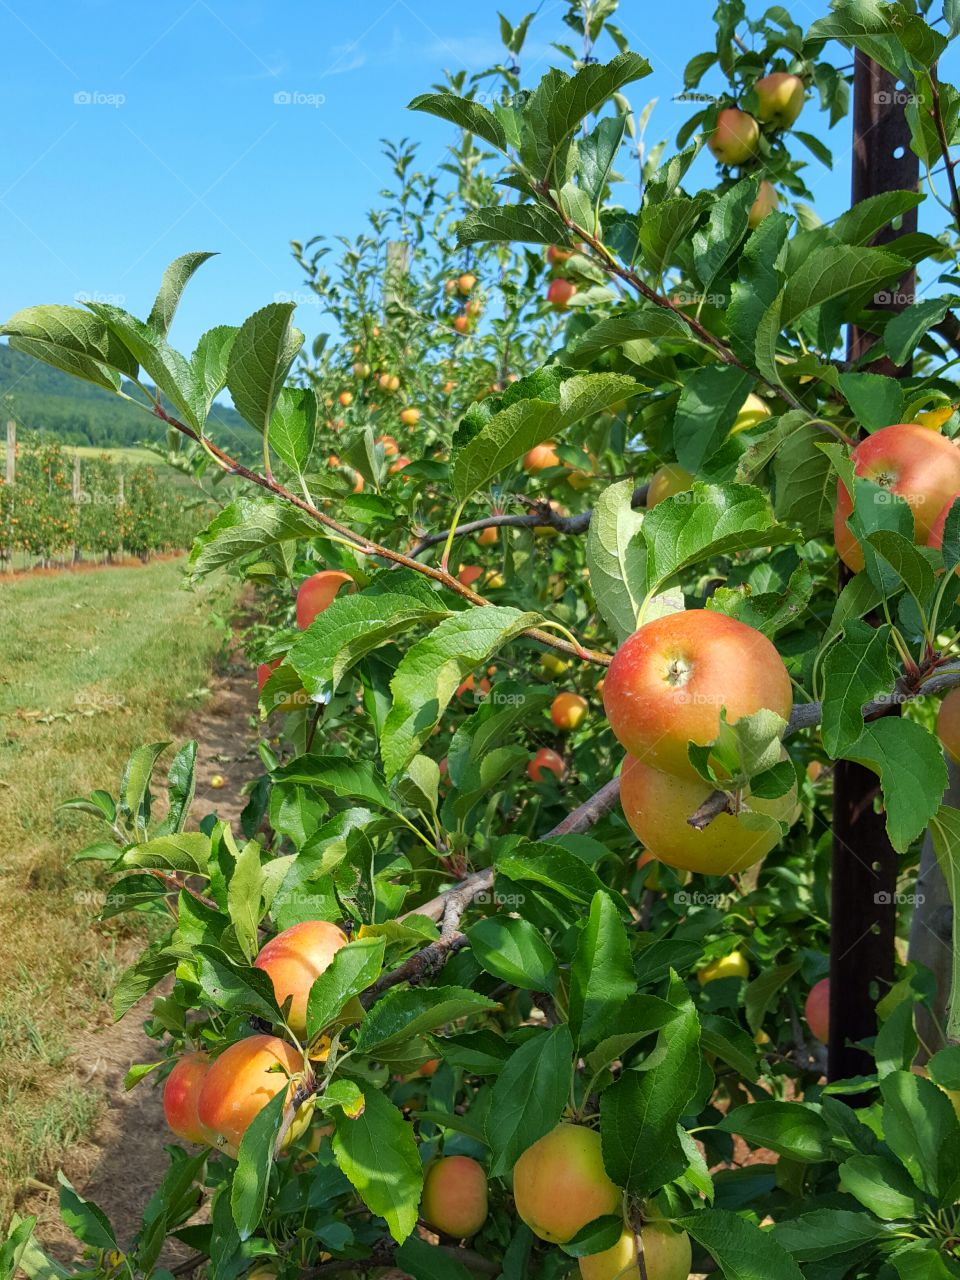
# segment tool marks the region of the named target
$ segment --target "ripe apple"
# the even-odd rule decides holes
[[[554,265],[559,265],[569,260],[573,255],[573,250],[568,249],[558,246],[549,246],[546,251],[546,259],[549,264]]]
[[[370,376],[371,368],[369,364],[365,363],[356,363],[352,366],[352,370],[355,375],[360,378],[365,379]]]
[[[262,970],[270,977],[278,1004],[282,1007],[287,998],[292,998],[288,1019],[290,1030],[299,1038],[305,1033],[308,996],[314,980],[329,967],[336,952],[348,943],[346,935],[335,924],[320,920],[301,922],[281,932],[263,946],[254,962],[254,967]]]
[[[402,410],[399,416],[402,423],[408,426],[415,426],[420,421],[421,415],[421,411],[414,407],[409,407]]]
[[[337,570],[323,570],[307,578],[298,589],[296,604],[297,626],[304,631],[316,617],[330,606],[342,585],[354,582],[350,575]]]
[[[484,546],[495,545],[498,541],[499,535],[497,527],[491,526],[480,531],[477,540],[479,545]]]
[[[559,277],[550,282],[545,300],[556,310],[565,310],[577,290],[577,286],[570,280],[563,277]]]
[[[462,585],[469,587],[483,576],[484,571],[480,566],[462,566],[458,575],[458,579]]]
[[[640,1230],[646,1280],[687,1280],[692,1264],[692,1247],[687,1233],[676,1229],[666,1222],[657,1221],[645,1223]],[[620,1240],[608,1251],[580,1258],[580,1269],[582,1280],[641,1280],[634,1230],[625,1225]]]
[[[790,677],[774,645],[762,633],[739,621],[713,611],[694,610],[666,615],[645,624],[620,646],[606,674],[603,697],[606,714],[615,735],[628,752],[655,768],[693,777],[687,751],[688,741],[704,746],[714,742],[720,733],[720,710],[725,706],[728,723],[765,708],[788,720],[792,706]]]
[[[778,799],[764,800],[752,796],[744,800],[744,810],[740,814],[721,813],[702,830],[695,829],[687,821],[711,794],[712,788],[699,777],[682,777],[654,768],[627,754],[622,770],[620,795],[623,812],[630,826],[647,849],[659,860],[675,868],[711,875],[728,875],[742,871],[758,862],[780,842],[780,829],[775,824],[759,821],[754,814],[792,823],[797,814],[795,789]]]
[[[690,489],[693,483],[693,476],[677,463],[668,463],[660,467],[653,475],[648,485],[646,503],[647,509],[651,509],[665,499]]]
[[[560,732],[569,732],[575,730],[582,722],[587,714],[588,706],[587,700],[579,695],[568,692],[557,694],[551,705],[551,718],[554,725]]]
[[[290,711],[298,707],[305,706],[309,701],[309,697],[303,688],[287,695],[281,702],[274,704],[272,710]],[[259,664],[257,670],[258,694],[262,693],[264,687],[271,673],[282,664],[284,658],[280,657],[268,663]]]
[[[456,692],[458,697],[462,697],[466,694],[474,694],[477,687],[479,688],[481,694],[485,696],[490,693],[492,687],[489,680],[485,677],[481,677],[478,686],[472,673],[461,683]]]
[[[457,279],[457,287],[460,293],[465,296],[469,294],[475,286],[477,282],[476,276],[470,273],[464,273]]]
[[[936,519],[953,495],[960,491],[960,449],[947,438],[914,423],[893,425],[878,430],[857,445],[852,453],[856,474],[871,480],[906,500],[913,514],[915,527],[914,541],[918,545],[927,545]],[[852,570],[859,572],[865,566],[862,550],[846,523],[853,509],[853,500],[842,482],[838,478],[834,526],[835,542],[839,556]]]
[[[775,188],[768,180],[764,179],[760,184],[757,196],[751,206],[748,216],[748,225],[750,229],[755,229],[763,220],[769,214],[779,208],[780,200]]]
[[[450,1156],[432,1161],[428,1166],[425,1174],[421,1204],[421,1214],[426,1223],[438,1231],[459,1238],[472,1237],[483,1225],[488,1215],[488,1192],[486,1175],[482,1166],[475,1160],[462,1156]]]
[[[398,456],[388,469],[388,474],[393,475],[399,473],[411,464],[411,459],[405,456]]]
[[[523,470],[529,474],[536,474],[548,468],[561,465],[559,457],[556,452],[553,442],[544,442],[528,451],[525,455],[522,462]]]
[[[940,705],[937,718],[937,734],[949,758],[955,763],[960,764],[960,688],[954,688],[944,697]]]
[[[457,291],[457,280],[452,278],[445,281],[444,290],[447,295],[451,295]]]
[[[621,1192],[609,1178],[603,1164],[600,1134],[595,1130],[569,1123],[562,1123],[521,1154],[514,1167],[513,1188],[516,1212],[540,1239],[562,1244],[570,1240],[588,1223],[599,1217],[618,1212],[621,1202]]]
[[[235,1158],[242,1136],[256,1115],[282,1090],[293,1087],[287,1079],[303,1070],[303,1057],[288,1043],[270,1035],[253,1035],[231,1045],[212,1062],[201,1087],[197,1105],[198,1118],[205,1128],[217,1136],[217,1146]],[[313,1105],[308,1103],[302,1107],[287,1136],[287,1143],[295,1141],[309,1123]]]
[[[477,319],[483,313],[483,305],[482,300],[478,298],[474,298],[467,302],[465,309],[466,314],[472,319]],[[500,387],[495,385],[495,389],[499,391]]]
[[[556,752],[548,748],[540,748],[528,765],[527,770],[528,777],[537,784],[544,781],[544,770],[548,770],[554,774],[558,781],[562,781],[565,771],[565,765],[562,757]]]
[[[353,394],[349,391],[342,391],[338,397],[339,403],[345,408],[350,406],[353,401]]]
[[[716,128],[708,140],[708,147],[716,159],[722,164],[730,166],[742,164],[751,158],[756,151],[760,136],[759,125],[754,117],[736,108],[726,108],[718,113]]]
[[[382,446],[386,457],[396,457],[399,452],[399,447],[395,438],[389,435],[385,435],[378,438],[376,442]]]
[[[697,971],[697,978],[701,986],[716,980],[732,977],[745,978],[749,973],[749,963],[741,951],[735,950],[713,961]]]
[[[829,1042],[830,982],[829,978],[824,978],[815,984],[808,994],[805,1004],[804,1015],[809,1028],[816,1039],[825,1045]]]
[[[464,313],[460,313],[455,317],[453,322],[455,330],[462,335],[469,333],[472,328],[470,318]]]
[[[729,432],[731,436],[740,432],[756,426],[765,419],[771,416],[771,411],[766,402],[752,392],[746,398]]]
[[[163,1109],[168,1126],[175,1135],[187,1141],[203,1145],[213,1145],[216,1141],[216,1135],[206,1128],[200,1120],[197,1111],[198,1098],[204,1081],[210,1069],[210,1058],[206,1053],[194,1052],[180,1057],[167,1078],[163,1094]]]
[[[760,121],[782,128],[788,128],[793,125],[800,114],[804,104],[805,91],[803,82],[798,76],[784,72],[774,72],[757,81],[754,87],[758,98],[757,115]]]

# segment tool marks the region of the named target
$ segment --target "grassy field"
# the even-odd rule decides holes
[[[61,801],[100,786],[114,793],[129,750],[141,743],[176,738],[200,705],[225,639],[225,629],[209,620],[209,613],[230,612],[233,587],[220,588],[217,594],[191,594],[178,589],[182,563],[166,561],[135,569],[113,569],[0,582],[0,799],[0,986],[5,994],[0,1011],[0,1223],[5,1219],[14,1189],[24,1177],[50,1163],[93,1122],[100,1101],[69,1069],[70,1044],[83,1029],[109,1021],[108,996],[131,951],[128,928],[114,921],[94,923],[95,864],[70,865],[71,853],[101,834],[92,818],[55,811]]]
[[[105,456],[113,463],[126,463],[131,466],[145,463],[153,466],[166,467],[163,459],[149,449],[135,446],[121,447],[72,446],[70,452],[81,457],[97,458]]]

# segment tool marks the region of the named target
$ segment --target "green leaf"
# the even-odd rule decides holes
[[[839,376],[840,388],[858,422],[866,431],[873,432],[886,426],[901,423],[904,409],[902,388],[896,379],[869,372],[844,373]]]
[[[479,921],[467,930],[467,936],[478,963],[490,974],[521,989],[544,992],[554,992],[558,977],[557,964],[550,948],[540,931],[530,922],[522,918],[495,914]]]
[[[381,753],[388,778],[393,778],[402,771],[427,740],[460,684],[476,667],[486,663],[503,645],[540,621],[539,615],[499,606],[477,606],[447,618],[408,650],[398,666],[390,685],[394,700],[381,732]]]
[[[292,326],[293,303],[273,303],[256,312],[245,321],[237,333],[230,355],[226,383],[235,407],[242,417],[262,434],[268,432],[285,379],[303,343],[303,334]]]
[[[385,1219],[393,1239],[402,1244],[412,1232],[416,1224],[423,1181],[422,1167],[412,1125],[379,1089],[372,1087],[365,1091],[365,1109],[356,1119],[338,1117],[332,1144],[337,1165],[349,1180],[372,1213]]]
[[[935,585],[934,571],[929,561],[911,539],[892,529],[881,529],[868,534],[866,541],[904,584],[920,607],[932,593]]]
[[[695,474],[702,465],[721,445],[732,427],[754,381],[750,374],[731,365],[713,364],[696,370],[685,377],[677,406],[673,430],[674,448],[680,465]]]
[[[363,657],[419,623],[433,624],[451,615],[438,592],[432,606],[417,597],[384,592],[375,594],[361,593],[337,597],[329,607],[319,615],[295,643],[284,660],[295,669],[308,693],[314,696],[335,692],[345,673]]]
[[[902,1162],[916,1185],[933,1197],[941,1209],[952,1203],[960,1191],[960,1126],[949,1098],[935,1084],[909,1071],[896,1071],[887,1075],[879,1084],[883,1102],[883,1132],[886,1143]]]
[[[667,1001],[679,1012],[661,1031],[655,1054],[643,1064],[645,1070],[625,1069],[618,1080],[601,1094],[600,1105],[604,1165],[613,1181],[637,1196],[647,1196],[683,1173],[688,1162],[677,1134],[677,1124],[695,1090],[700,1073],[699,1022],[694,1005],[682,982],[673,974]]]
[[[597,356],[613,347],[621,347],[638,339],[664,339],[669,341],[686,342],[696,341],[691,332],[674,312],[660,307],[642,306],[620,315],[601,320],[593,325],[580,337],[574,340],[565,353],[571,364],[578,366],[590,364]]]
[[[643,512],[634,510],[632,504],[634,482],[628,478],[604,489],[594,507],[588,531],[586,554],[590,575],[590,584],[598,609],[620,643],[636,630],[638,612],[643,601],[645,582],[645,547],[639,536],[644,519]]]
[[[796,532],[775,521],[765,494],[753,486],[728,485],[721,487],[697,483],[683,504],[669,501],[658,504],[644,519],[642,534],[647,546],[647,594],[658,591],[682,570],[714,558],[761,546],[773,546],[799,540]]]
[[[487,1140],[492,1151],[491,1176],[502,1176],[510,1170],[523,1152],[556,1126],[569,1099],[573,1075],[573,1044],[569,1029],[564,1023],[554,1028],[535,1032],[511,1055],[494,1084],[486,1124]]]
[[[474,493],[487,487],[503,470],[517,462],[533,447],[563,433],[574,424],[603,410],[637,391],[639,385],[631,378],[616,374],[596,373],[567,375],[551,386],[532,387],[533,394],[514,400],[489,418],[478,432],[463,444],[454,441],[452,478],[454,493],[458,501],[463,502]],[[515,393],[523,384],[517,384],[513,389]]]
[[[462,247],[485,242],[504,243],[519,242],[551,245],[565,242],[567,235],[566,224],[558,215],[539,205],[515,205],[511,204],[475,210],[467,214],[457,226],[458,244]]]
[[[370,1010],[359,1031],[356,1047],[358,1053],[377,1055],[405,1041],[461,1019],[500,1008],[496,1002],[466,988],[453,986],[427,988],[393,989],[375,1003]]]
[[[832,528],[837,486],[836,478],[828,456],[817,446],[824,437],[813,425],[792,431],[777,453],[774,461],[775,511],[780,520],[797,523],[805,539],[810,539]]]
[[[269,426],[269,444],[285,464],[301,475],[305,471],[316,440],[317,401],[314,392],[310,388],[282,387]]]
[[[882,788],[888,835],[895,849],[904,853],[913,841],[919,837],[937,812],[947,784],[946,768],[938,741],[920,723],[889,717],[885,717],[865,726],[862,737],[846,750],[845,757],[857,761],[878,774]]]
[[[920,341],[928,331],[943,320],[947,312],[959,300],[955,294],[934,299],[923,299],[908,306],[898,313],[891,316],[884,330],[883,346],[894,364],[903,365],[911,358]]]
[[[296,758],[272,773],[274,783],[293,783],[329,792],[342,799],[361,800],[391,811],[394,807],[391,795],[372,760],[353,760],[345,756],[326,756],[308,754]]]
[[[762,1024],[765,1014],[782,992],[788,981],[800,968],[800,960],[794,960],[764,971],[760,976],[749,983],[744,993],[744,1003],[748,1024],[753,1032],[758,1031]]]
[[[637,990],[629,940],[619,912],[607,892],[598,891],[593,898],[588,919],[578,941],[570,972],[568,1006],[569,1023],[578,1051],[595,1044],[619,1018],[623,1003]]]
[[[782,280],[777,264],[789,233],[791,220],[786,214],[772,213],[764,219],[749,238],[738,261],[736,277],[731,284],[731,300],[726,313],[732,347],[739,358],[748,365],[753,365],[757,333],[761,319],[778,295]]]
[[[785,286],[780,320],[783,327],[792,326],[807,310],[853,291],[864,292],[887,280],[898,279],[909,267],[908,261],[880,249],[841,245],[816,249],[806,256]]]
[[[257,841],[249,841],[240,852],[228,885],[227,896],[229,916],[238,940],[248,960],[252,960],[259,950],[258,926],[261,915],[264,874],[261,864],[261,850]]]
[[[903,4],[876,4],[870,0],[847,0],[828,16],[815,21],[807,33],[807,40],[837,39],[846,44],[860,48],[895,75],[901,71],[899,56],[891,56],[885,52],[888,47],[900,56],[905,52],[927,69],[931,67],[947,47],[947,40]],[[877,40],[870,37],[890,38]]]
[[[747,1081],[753,1083],[758,1077],[758,1050],[753,1038],[736,1022],[716,1014],[701,1013],[701,1045],[705,1054],[711,1053],[732,1067]],[[756,794],[755,788],[751,787],[752,793]]]
[[[160,742],[138,746],[128,759],[120,784],[119,811],[122,818],[143,831],[150,814],[150,796],[149,789],[153,771],[157,760],[170,743]]]
[[[946,1032],[947,1038],[954,1043],[960,1040],[960,911],[956,908],[960,900],[960,810],[945,805],[940,807],[931,825],[931,837],[940,868],[947,884],[953,909],[953,934],[951,991],[948,1012]]]
[[[956,1280],[958,1273],[955,1267],[948,1265],[936,1241],[914,1241],[898,1251],[890,1257],[890,1263],[895,1269],[899,1280]]]
[[[823,663],[824,691],[821,733],[824,746],[832,757],[841,757],[863,734],[863,705],[892,688],[893,676],[889,656],[889,626],[875,628],[861,621],[851,620],[846,624],[844,638],[829,650]]]
[[[243,1134],[238,1151],[237,1167],[232,1182],[230,1195],[232,1215],[241,1239],[248,1240],[259,1224],[265,1207],[276,1140],[282,1120],[288,1090],[280,1090],[254,1117]]]
[[[189,425],[199,432],[203,425],[203,400],[192,366],[182,354],[170,346],[163,335],[121,308],[107,303],[87,302],[88,308],[102,320],[139,363],[155,384],[158,390],[166,396]]]
[[[156,834],[170,834],[176,832],[181,832],[189,816],[189,812],[195,793],[198,745],[195,739],[184,744],[177,752],[168,771],[168,810],[163,822],[156,830]]]
[[[610,97],[625,85],[651,74],[651,68],[646,59],[634,52],[626,52],[619,55],[606,64],[592,63],[581,68],[574,76],[567,78],[549,95],[546,119],[546,136],[551,147],[556,148],[574,133],[584,119],[604,105]]]
[[[585,192],[592,204],[596,207],[602,199],[610,172],[623,138],[627,118],[623,115],[601,118],[592,132],[580,142],[578,154],[578,171],[581,190]]]
[[[944,527],[941,550],[943,557],[945,573],[952,573],[960,563],[960,502],[955,498],[947,515]]]
[[[238,330],[236,326],[216,326],[201,336],[190,360],[194,381],[203,410],[202,417],[206,420],[215,399],[225,386],[230,355]]]
[[[472,1280],[472,1274],[449,1252],[438,1246],[431,1245],[416,1235],[411,1235],[394,1254],[394,1261],[404,1274],[414,1277],[414,1280]]]
[[[673,262],[678,246],[686,241],[710,204],[709,194],[701,192],[691,199],[682,193],[669,198],[651,199],[649,185],[640,220],[639,240],[645,264],[654,278],[660,278]]]
[[[188,564],[188,574],[192,582],[255,553],[261,555],[279,544],[316,535],[318,524],[298,509],[281,500],[242,497],[224,507],[205,530],[196,536]]]
[[[890,1221],[905,1218],[911,1221],[921,1213],[924,1199],[902,1165],[884,1156],[855,1154],[841,1164],[839,1169],[841,1189],[856,1199],[881,1220]]]
[[[805,1213],[796,1218],[775,1224],[773,1234],[777,1241],[799,1262],[825,1261],[859,1248],[883,1237],[885,1228],[864,1214],[847,1210],[821,1209]]]
[[[488,142],[502,152],[506,151],[507,143],[502,125],[492,113],[479,103],[447,92],[419,95],[410,102],[407,109],[429,113],[454,124],[460,128],[474,134]]]
[[[713,282],[728,264],[748,231],[748,219],[751,207],[756,199],[759,186],[757,178],[748,176],[737,183],[713,203],[707,224],[693,235],[692,242],[695,269],[705,292],[708,292]]]
[[[868,197],[842,213],[832,224],[831,229],[834,236],[845,243],[855,245],[868,245],[878,232],[889,226],[893,221],[918,206],[924,198],[919,192],[902,190],[884,192],[874,196]],[[900,317],[892,316],[890,323]]]
[[[209,875],[208,863],[211,849],[210,838],[201,832],[182,832],[159,837],[131,847],[123,854],[123,864],[127,866],[167,869],[189,874]]]
[[[676,1225],[685,1230],[713,1256],[726,1280],[804,1280],[800,1269],[770,1230],[763,1230],[737,1214],[717,1209],[707,1209],[677,1220]]]
[[[273,1023],[282,1021],[271,978],[261,969],[236,964],[219,948],[207,944],[196,947],[194,955],[200,984],[204,992],[214,1005],[232,1014],[252,1015]]]
[[[736,1107],[725,1115],[715,1127],[724,1132],[736,1133],[755,1146],[767,1148],[788,1159],[811,1163],[827,1160],[830,1155],[830,1135],[826,1125],[816,1111],[804,1104],[793,1102],[761,1101],[757,1103]]]
[[[156,332],[165,337],[168,332],[183,291],[193,274],[203,263],[217,254],[211,252],[196,251],[182,255],[174,260],[165,270],[159,290],[148,318],[147,322]]]
[[[114,1230],[105,1214],[96,1204],[81,1197],[73,1187],[62,1171],[58,1171],[57,1177],[60,1184],[59,1202],[61,1216],[69,1229],[85,1244],[94,1249],[116,1250],[118,1246]]]
[[[329,967],[315,979],[309,994],[307,1008],[307,1037],[312,1040],[337,1018],[349,1000],[358,995],[378,978],[382,969],[386,940],[381,937],[356,939],[336,952]]]
[[[136,379],[139,372],[138,362],[104,323],[84,310],[58,305],[29,307],[18,312],[0,328],[0,336],[7,336],[12,348],[41,360],[57,369],[113,392],[119,392],[121,385],[120,374]]]
[[[589,907],[598,889],[610,892],[593,869],[574,853],[556,841],[544,841],[539,843],[525,842],[510,845],[504,852],[498,853],[495,859],[497,874],[505,876],[514,884],[530,883],[548,890],[562,900],[575,903],[585,908]],[[613,895],[615,902],[622,902],[618,895]]]
[[[136,962],[123,973],[113,992],[112,1005],[114,1020],[118,1021],[145,995],[164,978],[176,969],[179,958],[175,951],[154,946],[144,951]]]

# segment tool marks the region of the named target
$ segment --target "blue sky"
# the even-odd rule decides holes
[[[204,267],[187,294],[172,337],[188,350],[205,327],[236,322],[279,295],[303,295],[303,285],[287,242],[320,233],[354,235],[390,175],[377,140],[405,136],[421,140],[420,168],[435,168],[452,133],[447,125],[403,108],[414,95],[429,88],[445,67],[481,70],[500,55],[494,0],[455,4],[431,0],[356,0],[351,4],[209,0],[162,0],[150,5],[108,0],[57,0],[44,4],[0,0],[0,44],[5,54],[0,98],[5,124],[0,190],[0,315],[39,302],[71,302],[79,293],[104,298],[145,316],[166,262],[188,249],[215,249],[222,255]],[[632,87],[633,106],[658,98],[647,140],[672,139],[691,107],[674,101],[687,59],[710,44],[713,0],[625,1],[617,20],[653,66],[653,75]],[[838,157],[833,175],[811,158],[810,179],[822,217],[834,217],[848,202],[849,123],[840,123],[829,140]],[[549,44],[572,34],[562,23],[563,2],[544,0],[523,54],[524,83],[532,83],[551,62],[566,65]],[[322,327],[317,307],[307,304],[297,314],[309,337]],[[826,10],[793,5],[804,24]],[[528,9],[501,1],[500,5],[514,22]],[[276,103],[277,93],[299,101]]]

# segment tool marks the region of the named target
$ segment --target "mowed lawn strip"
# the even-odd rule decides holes
[[[202,705],[225,634],[210,618],[231,610],[235,587],[192,593],[180,590],[182,561],[162,561],[135,568],[0,581],[0,985],[5,995],[0,1013],[0,1222],[6,1220],[16,1188],[28,1176],[55,1168],[65,1147],[92,1126],[100,1101],[69,1069],[70,1047],[81,1030],[110,1021],[109,998],[115,981],[130,959],[130,926],[119,921],[96,924],[99,864],[70,864],[72,854],[101,834],[92,818],[56,809],[63,800],[101,787],[114,794],[128,753],[138,744],[182,737],[188,717]]]

